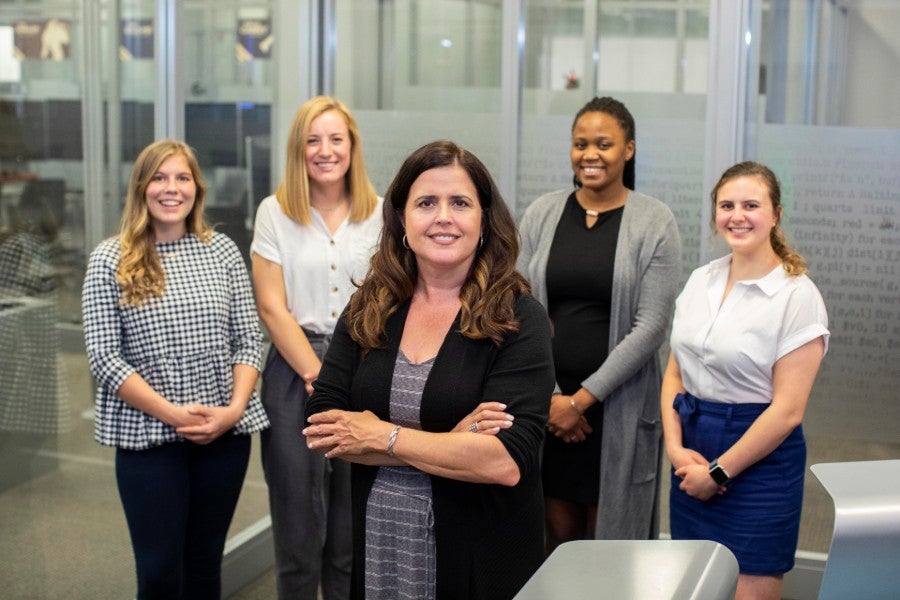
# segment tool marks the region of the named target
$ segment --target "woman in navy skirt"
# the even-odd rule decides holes
[[[799,529],[806,453],[801,423],[812,385],[828,344],[827,314],[820,293],[806,274],[806,262],[789,246],[778,224],[782,213],[779,182],[770,169],[758,163],[743,162],[726,170],[712,192],[715,231],[728,243],[732,253],[694,270],[677,301],[671,340],[672,351],[662,384],[661,401],[666,453],[674,469],[670,495],[670,522],[672,539],[708,539],[722,543],[736,555],[740,568],[736,598],[780,598],[783,574],[793,567]]]

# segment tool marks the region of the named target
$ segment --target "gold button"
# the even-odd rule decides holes
[[[334,264],[331,265],[331,270],[334,271],[336,270],[336,265]]]

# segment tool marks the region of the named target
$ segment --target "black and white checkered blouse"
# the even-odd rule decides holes
[[[105,239],[91,254],[82,291],[82,303],[85,339],[91,371],[98,383],[95,411],[95,438],[99,443],[127,449],[144,449],[168,442],[182,440],[172,427],[129,405],[117,397],[116,392],[132,373],[137,372],[156,391],[174,404],[228,405],[233,385],[233,364],[247,364],[260,369],[262,337],[246,267],[235,244],[225,235],[216,233],[208,245],[191,233],[177,240],[157,244],[166,277],[165,294],[160,298],[152,297],[137,307],[121,304],[121,289],[115,278],[121,251],[118,238]],[[246,410],[234,429],[234,433],[247,434],[266,428],[269,422],[255,391]]]

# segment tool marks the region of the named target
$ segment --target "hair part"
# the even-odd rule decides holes
[[[759,180],[766,188],[776,216],[776,223],[770,232],[770,243],[777,256],[781,259],[784,269],[789,275],[794,276],[807,273],[808,269],[806,261],[793,247],[788,241],[785,234],[780,225],[783,209],[780,183],[773,171],[763,164],[752,161],[746,161],[733,165],[724,172],[711,192],[712,212],[711,225],[714,232],[716,231],[715,218],[719,190],[729,181],[741,177],[753,177]]]
[[[156,250],[156,238],[146,199],[146,189],[164,161],[174,156],[183,156],[190,170],[195,186],[194,204],[186,219],[186,231],[195,235],[204,243],[209,243],[214,232],[204,219],[203,210],[207,187],[194,152],[187,144],[179,140],[165,139],[153,143],[144,148],[135,160],[128,186],[119,234],[121,253],[116,275],[116,279],[122,290],[122,304],[137,306],[152,297],[161,297],[165,290],[165,277],[160,258]]]
[[[600,112],[612,116],[617,122],[625,134],[625,142],[635,141],[635,122],[633,116],[623,103],[611,97],[594,97],[589,101],[577,112],[572,124],[572,133],[580,118],[587,113],[594,112]],[[636,151],[625,164],[623,174],[623,182],[626,188],[635,190],[635,177]],[[582,184],[576,174],[572,179],[575,187],[580,188]]]
[[[460,292],[461,309],[460,332],[469,339],[488,339],[499,346],[508,334],[519,330],[514,311],[515,300],[530,289],[528,283],[516,270],[519,242],[515,222],[487,168],[475,155],[450,141],[440,140],[425,145],[413,152],[403,163],[387,191],[383,207],[383,227],[377,250],[371,259],[369,271],[365,279],[351,298],[347,311],[348,329],[351,336],[365,351],[383,346],[385,322],[401,305],[412,297],[419,276],[415,254],[402,243],[405,232],[403,216],[412,185],[422,173],[432,169],[456,165],[465,170],[474,185],[482,212],[482,241],[477,250],[469,273]]]
[[[360,222],[371,216],[377,205],[377,194],[367,174],[359,129],[353,115],[343,102],[331,96],[317,96],[305,102],[296,112],[289,132],[286,151],[286,163],[284,176],[275,193],[282,211],[291,219],[303,225],[312,224],[310,197],[309,175],[306,162],[307,141],[312,123],[316,118],[329,111],[334,111],[341,115],[348,129],[351,144],[350,165],[344,179],[346,190],[351,199],[349,221]]]

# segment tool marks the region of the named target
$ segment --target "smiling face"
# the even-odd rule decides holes
[[[625,164],[634,154],[635,140],[626,140],[626,133],[616,119],[608,113],[590,110],[579,117],[573,129],[570,156],[573,171],[585,189],[598,192],[609,186],[622,183]]]
[[[420,174],[412,184],[403,212],[403,222],[409,247],[414,254],[420,269],[457,270],[462,278],[467,274],[475,255],[482,232],[482,210],[476,189],[469,175],[461,166],[455,164],[426,170]]]
[[[171,241],[182,237],[187,230],[186,221],[194,205],[197,188],[192,172],[185,157],[180,154],[175,154],[163,161],[150,179],[144,195],[156,241]]]
[[[772,229],[777,225],[780,215],[780,208],[776,212],[768,188],[759,176],[739,176],[724,182],[719,188],[716,196],[715,217],[716,231],[728,244],[734,253],[753,254],[761,250],[769,252],[772,248],[770,238]]]
[[[338,183],[343,184],[345,176],[350,166],[352,143],[348,127],[342,115],[337,110],[328,110],[317,117],[311,122],[308,134],[305,141],[305,153],[307,173],[311,184],[323,186]]]

